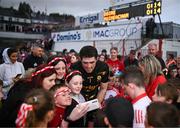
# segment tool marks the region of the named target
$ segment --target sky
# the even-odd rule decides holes
[[[12,6],[17,9],[19,5],[20,2],[25,1],[25,2],[30,4],[32,9],[35,11],[39,11],[37,10],[43,11],[47,10],[47,14],[52,13],[66,14],[70,14],[76,16],[81,16],[99,12],[110,7],[110,0],[0,0],[0,6],[8,7]],[[162,0],[162,14],[160,15],[162,23],[163,22],[172,22],[180,24],[180,0]],[[156,15],[156,19],[158,23],[159,21]]]

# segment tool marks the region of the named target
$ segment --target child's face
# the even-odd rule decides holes
[[[54,67],[57,73],[57,77],[58,79],[62,79],[64,76],[66,72],[66,66],[64,62],[62,61],[61,61],[56,65]]]
[[[68,87],[60,87],[60,88],[56,90],[54,95],[55,101],[55,105],[59,107],[65,107],[71,105],[72,99],[70,95],[71,91]]]
[[[71,90],[73,94],[80,94],[81,88],[82,90],[82,85],[83,81],[82,76],[78,75],[74,75],[76,76],[73,76],[71,80],[69,81],[68,85]]]
[[[77,57],[74,55],[72,55],[70,60],[72,64],[73,63],[74,63],[78,61]]]
[[[50,76],[44,78],[42,84],[43,88],[46,90],[48,90],[55,85],[56,74],[55,73]]]

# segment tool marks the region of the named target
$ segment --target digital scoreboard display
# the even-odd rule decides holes
[[[129,19],[133,17],[142,16],[147,16],[152,15],[161,14],[161,8],[162,4],[161,1],[155,1],[157,2],[153,2],[139,5],[127,7],[127,8],[118,9],[109,11],[105,11],[104,14],[104,21],[107,22],[116,20],[125,19]]]

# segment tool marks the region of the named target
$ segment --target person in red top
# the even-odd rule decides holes
[[[65,116],[65,109],[72,104],[72,98],[70,94],[71,93],[71,89],[64,84],[60,84],[62,85],[56,85],[52,87],[50,91],[54,93],[54,98],[55,106],[53,119],[48,123],[48,127],[63,127],[62,124],[63,124],[63,120]],[[88,108],[87,104],[85,105],[80,105],[75,107],[69,115],[69,119],[70,117],[71,121],[75,121],[82,117],[83,115],[84,117],[84,113],[87,112]]]
[[[118,58],[118,48],[116,47],[112,47],[110,50],[110,57],[107,61],[107,63],[111,71],[114,73],[117,71],[123,71],[124,69],[124,63],[120,60]]]
[[[166,82],[166,79],[162,71],[162,69],[159,61],[152,55],[147,55],[145,56],[141,59],[140,59],[138,63],[139,67],[143,73],[144,75],[145,82],[147,95],[148,95],[151,100],[154,94],[157,87],[162,84]]]
[[[69,88],[67,86],[63,86],[59,87],[60,86],[56,85],[50,90],[53,92],[54,92],[54,98],[55,106],[54,115],[53,119],[49,122],[48,126],[51,127],[60,127],[61,125],[61,123],[63,119],[65,108],[70,105],[71,105],[72,99],[70,95],[70,91],[71,92]]]

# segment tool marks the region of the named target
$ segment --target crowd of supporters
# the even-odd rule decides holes
[[[113,47],[109,50],[110,55],[107,54],[107,50],[103,49],[101,53],[98,54],[97,49],[92,46],[83,46],[78,54],[73,48],[69,52],[66,48],[61,52],[49,52],[50,43],[48,48],[47,46],[36,42],[28,48],[17,49],[11,48],[5,48],[2,52],[2,64],[0,64],[0,96],[1,100],[0,111],[0,126],[5,127],[91,127],[133,127],[137,128],[146,127],[176,127],[180,126],[180,105],[180,55],[176,58],[171,54],[169,54],[166,62],[158,55],[157,46],[156,44],[148,44],[148,55],[138,58],[135,50],[131,50],[127,57],[120,57],[118,54],[118,47]],[[99,102],[96,109],[90,110],[90,102],[87,102],[95,99]]]

